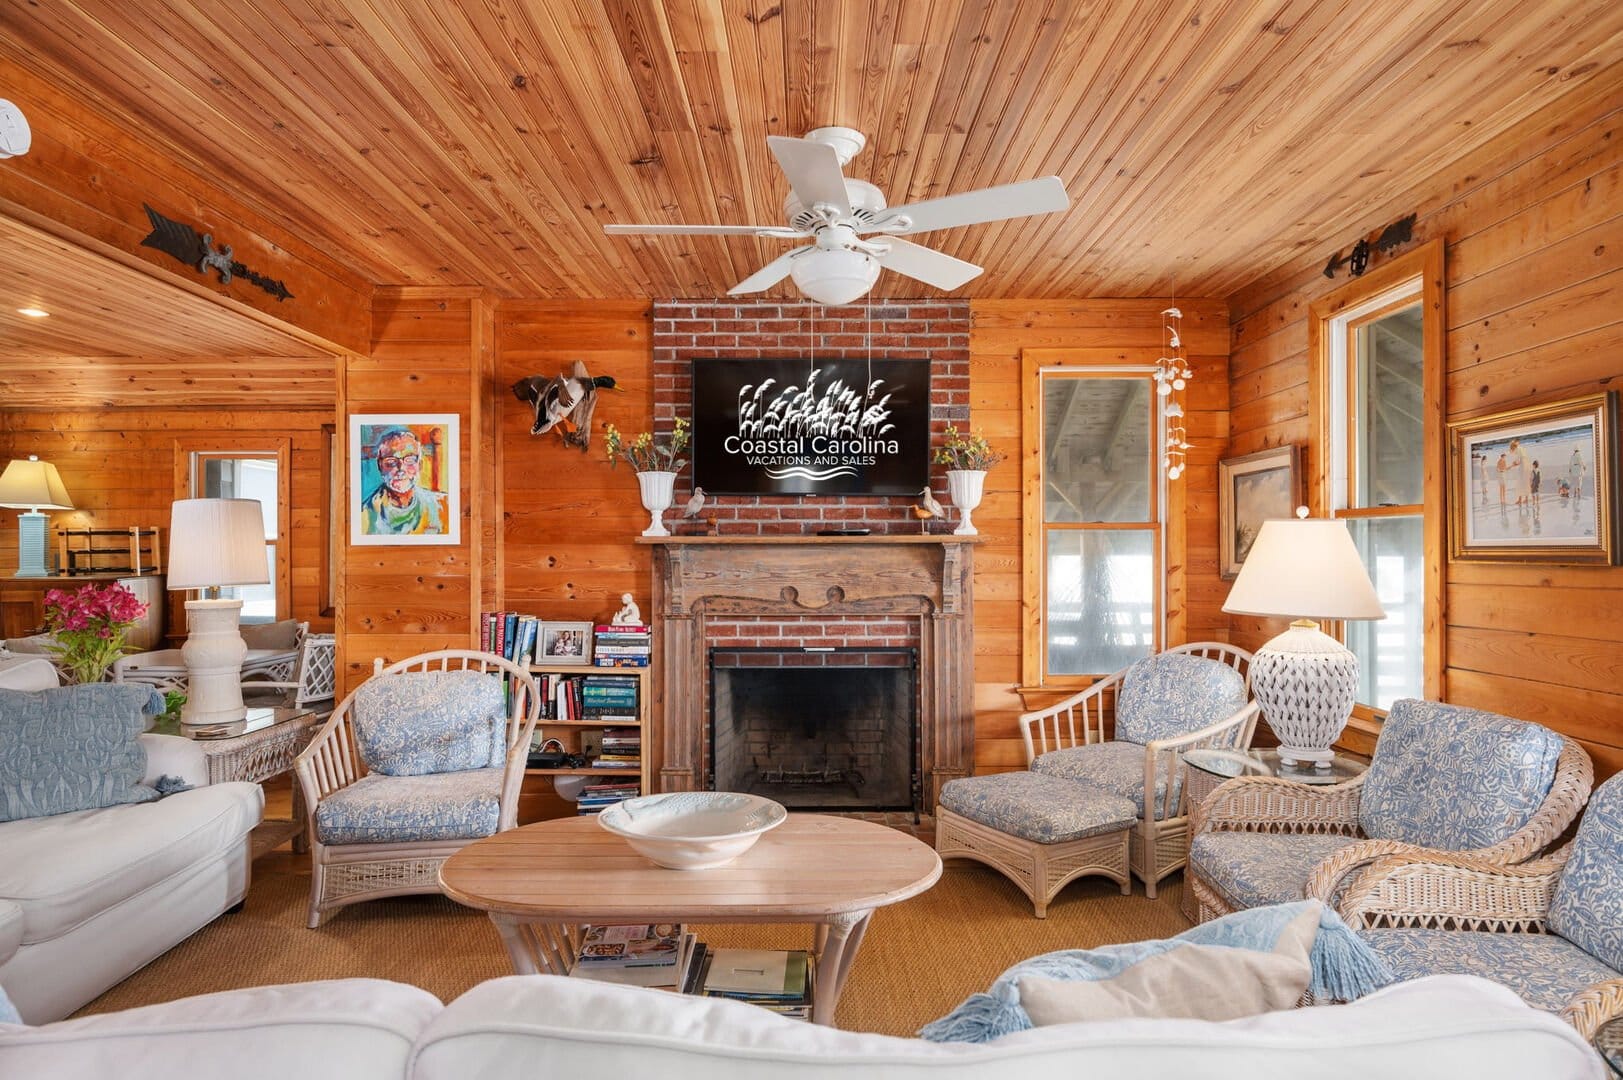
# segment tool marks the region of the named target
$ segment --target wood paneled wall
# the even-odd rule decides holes
[[[318,615],[324,523],[320,502],[323,463],[322,425],[333,422],[331,409],[180,409],[128,408],[114,411],[0,411],[0,461],[33,453],[57,466],[76,510],[49,513],[50,530],[61,527],[98,527],[159,526],[167,562],[170,507],[175,497],[175,441],[202,444],[214,436],[235,442],[246,436],[266,434],[291,438],[291,615],[310,622],[313,631],[331,631],[334,619]],[[0,510],[0,573],[10,574],[17,564],[17,510]],[[171,603],[167,631],[177,641],[185,636],[184,614],[179,605],[180,595]]]
[[[345,553],[338,604],[338,648],[344,688],[354,688],[370,671],[374,657],[390,662],[426,651],[474,645],[477,612],[492,605],[496,566],[486,559],[488,525],[497,505],[486,485],[494,483],[487,419],[494,391],[490,383],[492,307],[479,289],[380,288],[373,301],[371,355],[347,357],[341,374],[339,410],[347,443],[348,416],[355,414],[456,413],[460,418],[459,479],[462,499],[460,542],[454,545],[350,545],[348,520],[356,511],[359,495],[346,491],[343,541]]]
[[[974,517],[985,541],[976,551],[976,771],[1022,768],[1026,763],[1015,717],[1027,706],[1014,688],[1021,682],[1022,592],[1021,428],[1022,356],[1028,350],[1057,350],[1069,358],[1103,365],[1153,363],[1163,350],[1161,311],[1169,305],[1166,299],[1027,301],[974,301],[970,349],[971,425],[1011,455],[987,476],[984,500]],[[1218,576],[1216,513],[1216,463],[1228,438],[1228,309],[1221,301],[1181,300],[1184,344],[1195,374],[1184,399],[1191,449],[1184,477],[1168,487],[1168,643],[1226,637],[1226,621],[1219,608],[1226,591]],[[1032,697],[1030,708],[1048,702]]]
[[[1419,183],[1399,211],[1370,215],[1370,230],[1411,209],[1419,212],[1416,242],[1441,237],[1446,242],[1446,415],[1451,420],[1618,387],[1623,365],[1623,140],[1618,137],[1623,113],[1615,94],[1580,93],[1557,102],[1477,152]],[[1444,565],[1444,699],[1547,724],[1584,741],[1603,776],[1623,769],[1623,569],[1457,563]],[[1311,470],[1323,448],[1308,443],[1307,305],[1334,286],[1318,272],[1331,253],[1327,245],[1233,297],[1232,455],[1290,442],[1304,445]],[[1258,620],[1233,619],[1234,641],[1254,648],[1277,629]]]

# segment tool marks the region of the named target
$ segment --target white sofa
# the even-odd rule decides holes
[[[644,1077],[666,1080],[891,1080],[902,1077],[1074,1080],[1090,1077],[1177,1077],[1181,1080],[1437,1080],[1454,1077],[1488,1080],[1603,1080],[1607,1068],[1570,1027],[1493,983],[1467,976],[1440,976],[1395,986],[1351,1005],[1292,1010],[1221,1024],[1182,1020],[1148,1020],[1061,1025],[1015,1034],[985,1045],[941,1044],[815,1027],[739,1003],[549,976],[513,976],[485,982],[445,1007],[423,990],[377,979],[316,982],[227,992],[32,1028],[0,1025],[0,1077],[50,1076],[55,1080],[171,1080],[175,1076],[229,1076],[233,1080],[515,1080],[519,1078]]]
[[[153,784],[162,775],[178,776],[195,787],[159,800],[0,823],[0,983],[26,1022],[39,1023],[63,1018],[244,899],[250,878],[249,833],[262,817],[264,795],[259,785],[243,783],[208,785],[206,761],[199,747],[187,738],[150,734],[138,736],[148,753],[144,783]],[[7,689],[41,689],[31,683],[37,672],[12,671],[0,681]]]

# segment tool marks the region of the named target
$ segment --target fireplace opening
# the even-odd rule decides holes
[[[728,648],[710,650],[711,706],[709,750],[710,789],[760,794],[797,810],[916,810],[919,791],[917,735],[918,656],[912,648],[790,649]]]

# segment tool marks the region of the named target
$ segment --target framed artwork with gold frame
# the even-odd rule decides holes
[[[1580,565],[1611,565],[1617,561],[1617,393],[1609,391],[1449,423],[1450,464],[1449,481],[1450,558],[1460,561],[1504,561]]]
[[[1286,445],[1219,461],[1219,509],[1220,575],[1223,580],[1235,580],[1264,520],[1290,517],[1303,498],[1299,448],[1294,445]]]

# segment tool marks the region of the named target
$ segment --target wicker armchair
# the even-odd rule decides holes
[[[1505,984],[1534,1006],[1558,1013],[1623,1071],[1623,778],[1622,774],[1597,789],[1574,841],[1551,856],[1509,867],[1478,857],[1447,852],[1386,857],[1371,866],[1341,900],[1339,912],[1401,979],[1452,973],[1476,974]]]
[[[1317,788],[1274,777],[1242,777],[1222,783],[1195,813],[1186,886],[1194,891],[1201,922],[1244,908],[1311,896],[1330,903],[1360,872],[1382,857],[1456,851],[1498,864],[1515,865],[1542,853],[1577,816],[1590,792],[1594,776],[1588,754],[1574,741],[1540,726],[1460,706],[1406,699],[1397,702],[1387,717],[1368,772],[1346,783]]]
[[[384,668],[379,660],[372,677],[345,698],[294,763],[303,798],[313,863],[308,927],[315,929],[329,910],[364,900],[395,895],[439,892],[439,865],[468,842],[514,827],[529,743],[542,705],[532,676],[520,666],[493,654],[454,650],[417,655]]]
[[[1202,642],[1178,646],[1139,662],[1048,708],[1023,714],[1019,719],[1028,767],[1034,772],[1088,782],[1134,801],[1141,815],[1129,839],[1130,871],[1145,883],[1147,897],[1155,898],[1159,882],[1184,864],[1189,821],[1183,801],[1183,753],[1196,748],[1247,749],[1254,733],[1258,710],[1244,708],[1248,694],[1245,672],[1252,654],[1226,643]],[[1115,712],[1116,739],[1105,738],[1105,715]],[[1217,664],[1234,669],[1225,678]]]

